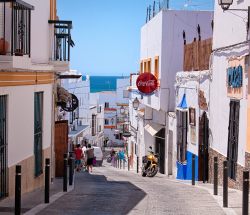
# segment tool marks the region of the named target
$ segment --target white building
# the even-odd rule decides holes
[[[246,167],[250,167],[250,133],[249,128],[250,123],[249,94],[249,44],[246,40],[249,36],[247,29],[247,23],[243,20],[247,20],[247,11],[237,11],[237,14],[229,11],[223,11],[221,7],[215,1],[215,12],[214,21],[212,75],[210,102],[210,148],[209,153],[211,166],[216,155],[221,167],[224,160],[228,159],[229,163],[229,187],[240,188],[242,183],[242,170]],[[243,9],[247,10],[249,5],[249,1],[234,1],[233,5],[229,8],[236,9]],[[222,183],[222,168],[219,168],[219,182]],[[211,182],[213,175],[212,167],[209,175]]]
[[[99,94],[97,93],[90,93],[90,100],[89,115],[91,131],[90,130],[90,135],[88,135],[87,140],[90,143],[97,146],[102,147],[103,147],[104,139],[104,105],[100,103],[99,98]]]
[[[90,108],[90,83],[88,75],[84,81],[82,75],[75,70],[70,70],[70,72],[63,73],[59,78],[61,78],[61,86],[65,89],[71,94],[75,95],[78,100],[78,107],[72,112],[67,112],[61,109],[60,114],[64,120],[68,120],[69,126],[69,140],[71,144],[69,146],[69,150],[73,150],[73,147],[77,144],[83,144],[83,140],[89,135],[91,134],[91,130]]]
[[[1,145],[0,156],[1,164],[0,162],[1,179],[0,198],[14,195],[15,188],[14,184],[15,180],[15,166],[19,163],[22,167],[22,193],[27,192],[44,185],[44,168],[45,158],[51,158],[51,177],[54,177],[55,164],[54,163],[54,104],[55,98],[54,83],[56,79],[55,73],[58,71],[64,71],[68,70],[69,64],[69,58],[58,59],[60,48],[54,42],[55,30],[54,25],[61,21],[56,19],[56,1],[45,0],[41,1],[29,0],[25,1],[12,1],[0,3],[0,40],[1,45],[0,52],[0,102],[1,106],[0,117],[0,135]],[[65,30],[72,28],[71,21],[68,21],[65,27]],[[65,54],[69,54],[69,48]]]
[[[188,44],[196,38],[198,39],[197,27],[200,26],[202,39],[210,38],[212,34],[211,24],[213,17],[213,13],[208,11],[189,11],[167,10],[163,9],[154,17],[142,27],[141,34],[140,73],[147,72],[151,72],[158,79],[159,87],[157,91],[153,95],[143,96],[142,103],[146,106],[145,109],[144,118],[151,121],[145,125],[144,130],[145,149],[152,145],[154,151],[160,154],[159,164],[160,168],[160,172],[170,175],[173,174],[173,169],[175,169],[174,150],[170,148],[173,151],[168,151],[168,144],[169,140],[168,125],[169,124],[168,113],[175,111],[175,89],[174,85],[176,72],[183,70],[183,57],[184,53],[183,48],[183,30],[185,33],[185,39]]]
[[[128,95],[124,97],[124,91],[127,91],[127,87],[129,86],[129,80],[128,78],[125,78],[121,79],[117,79],[117,87],[116,91],[108,91],[100,92],[98,93],[99,99],[99,104],[105,105],[104,106],[104,137],[109,140],[109,143],[117,145],[121,145],[125,142],[122,136],[123,131],[128,130],[128,113],[129,115],[128,108]]]
[[[168,148],[171,148],[174,152],[177,168],[174,172],[175,172],[177,179],[192,180],[192,155],[195,155],[195,180],[208,181],[208,152],[209,122],[208,110],[209,98],[210,74],[209,70],[203,71],[192,71],[178,72],[176,75],[176,113],[169,116],[169,139]],[[176,139],[172,138],[176,135]]]

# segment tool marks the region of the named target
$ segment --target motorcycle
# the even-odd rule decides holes
[[[152,147],[150,147],[151,151],[149,151],[149,154],[143,157],[142,166],[142,176],[144,177],[148,176],[149,177],[154,177],[157,173],[159,169],[158,162],[159,155],[154,153],[152,150]]]

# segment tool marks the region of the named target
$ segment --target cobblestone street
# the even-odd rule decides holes
[[[75,189],[62,197],[43,210],[38,214],[80,214],[96,215],[141,214],[155,215],[164,214],[193,215],[196,214],[224,214],[224,212],[211,195],[206,191],[198,188],[168,180],[159,174],[153,178],[144,178],[134,173],[113,168],[106,164],[104,167],[94,168],[94,172],[90,174],[84,172],[76,173],[75,182]]]

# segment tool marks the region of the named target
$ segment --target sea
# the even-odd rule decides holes
[[[118,79],[127,78],[129,77],[123,76],[90,76],[90,92],[93,93],[104,91],[116,91],[117,86],[116,85],[116,80]],[[83,80],[86,80],[86,76],[83,76]]]

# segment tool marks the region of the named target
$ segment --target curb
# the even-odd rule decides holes
[[[23,214],[26,215],[32,215],[36,214],[40,212],[50,205],[63,196],[69,192],[72,192],[70,191],[74,190],[75,173],[74,172],[73,178],[73,182],[72,186],[69,186],[68,184],[68,191],[66,192],[59,192],[50,197],[50,202],[46,204],[44,203],[38,205],[33,208],[25,213]]]

